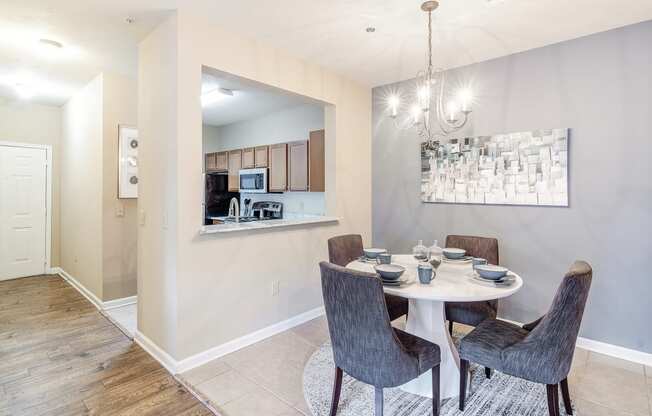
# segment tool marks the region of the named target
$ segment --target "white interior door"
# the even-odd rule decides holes
[[[43,274],[45,270],[46,258],[46,200],[47,192],[46,149],[17,147],[0,145],[0,280]]]

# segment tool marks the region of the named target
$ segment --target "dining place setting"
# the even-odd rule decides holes
[[[400,287],[415,283],[428,284],[435,278],[437,269],[442,263],[454,265],[471,265],[471,270],[465,275],[480,284],[501,287],[510,286],[516,282],[516,275],[507,268],[493,264],[489,264],[486,259],[469,255],[465,249],[453,247],[439,248],[436,240],[431,248],[424,247],[421,240],[413,250],[413,258],[418,261],[416,272],[417,280],[412,280],[405,276],[406,267],[396,262],[392,262],[392,256],[387,249],[379,248],[363,248],[363,255],[356,260],[362,263],[371,264],[385,286]],[[405,262],[405,256],[399,255],[396,259]]]
[[[428,248],[421,239],[410,253],[394,253],[384,247],[365,247],[361,235],[347,234],[328,239],[329,260],[320,262],[322,292],[330,338],[308,361],[304,370],[304,395],[313,414],[336,416],[371,414],[382,416],[386,406],[394,416],[456,415],[487,416],[495,414],[526,414],[530,416],[559,416],[564,409],[567,414],[573,414],[567,379],[573,352],[592,277],[592,269],[588,263],[580,261],[573,263],[564,277],[547,313],[531,323],[520,325],[498,318],[500,301],[517,293],[524,286],[524,279],[516,272],[500,264],[498,238],[458,235],[447,235],[444,247],[440,247],[437,240]],[[464,324],[464,332],[455,331],[455,324]],[[332,380],[331,389],[324,385],[324,380]],[[340,397],[344,393],[347,397],[340,407]]]

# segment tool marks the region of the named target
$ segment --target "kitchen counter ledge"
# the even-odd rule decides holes
[[[321,216],[306,216],[294,217],[272,220],[258,221],[239,223],[232,223],[209,225],[202,226],[199,232],[200,235],[226,233],[245,231],[265,230],[269,229],[287,227],[291,227],[303,225],[317,224],[338,223],[339,217]]]

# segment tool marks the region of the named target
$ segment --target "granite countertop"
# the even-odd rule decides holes
[[[229,233],[243,231],[251,231],[303,225],[327,223],[335,223],[340,220],[336,217],[315,215],[299,214],[286,214],[285,218],[281,219],[273,220],[256,221],[239,223],[229,223],[209,225],[202,226],[199,232],[200,235],[208,234]]]

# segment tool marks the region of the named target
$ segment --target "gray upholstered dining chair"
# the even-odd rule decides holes
[[[335,264],[345,267],[347,264],[363,255],[363,247],[362,236],[355,234],[351,234],[333,237],[328,240],[329,262]],[[386,294],[385,300],[390,318],[392,321],[408,314],[409,303],[407,299],[397,296]]]
[[[490,318],[495,318],[497,315],[498,303],[497,299],[491,301],[469,302],[448,302],[445,304],[446,316],[449,322],[449,331],[452,335],[454,322],[460,323],[472,326],[476,326],[485,319]],[[499,265],[499,259],[498,240],[494,238],[456,235],[448,235],[446,239],[446,247],[460,248],[466,250],[467,254],[474,257],[478,257],[486,259],[489,264]]]
[[[468,369],[469,361],[495,369],[509,375],[525,379],[533,382],[546,384],[547,389],[548,407],[550,416],[559,416],[559,408],[558,385],[561,389],[566,413],[572,416],[572,410],[567,379],[584,310],[592,279],[592,270],[588,262],[576,261],[565,276],[547,314],[532,323],[521,327],[507,322],[494,319],[487,319],[461,340],[460,348],[461,368],[459,409],[464,410]]]
[[[439,415],[440,404],[439,395],[439,375],[440,353],[439,346],[430,342],[392,327],[385,305],[381,280],[376,274],[359,272],[326,262],[320,262],[322,290],[335,363],[335,377],[330,415],[336,416],[342,384],[343,371],[362,382],[375,386],[375,416],[383,416],[383,388],[399,386],[432,369],[433,415]]]

